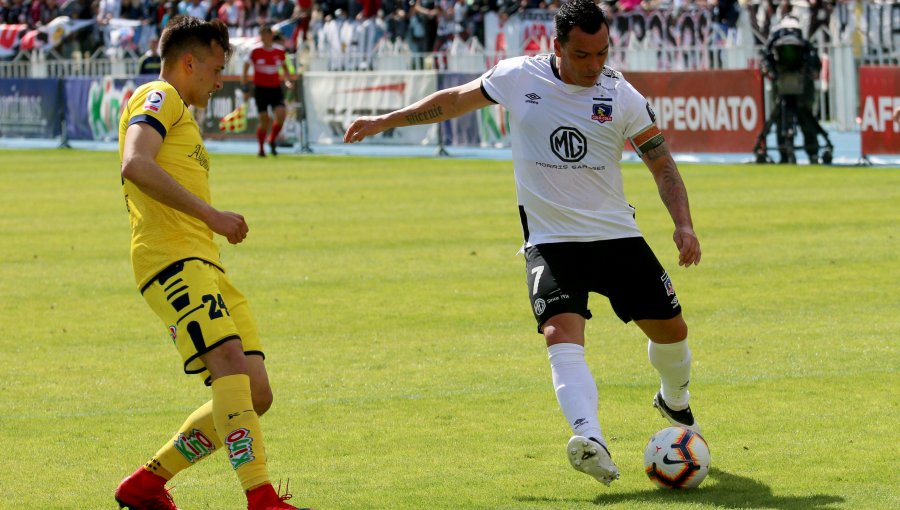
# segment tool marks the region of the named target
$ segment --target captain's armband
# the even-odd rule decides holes
[[[645,153],[663,144],[665,140],[661,131],[656,125],[652,125],[645,130],[631,138],[631,142],[638,156],[641,156]]]

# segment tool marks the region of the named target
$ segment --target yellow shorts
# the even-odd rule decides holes
[[[141,292],[151,309],[163,320],[182,359],[185,374],[200,374],[205,383],[209,384],[209,373],[199,357],[224,342],[234,339],[241,340],[245,354],[264,356],[256,324],[252,317],[247,300],[231,283],[220,268],[200,259],[186,259],[171,265],[154,277]]]

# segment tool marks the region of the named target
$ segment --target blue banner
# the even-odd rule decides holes
[[[54,138],[61,135],[62,110],[62,100],[60,92],[60,83],[58,79],[0,79],[0,137]]]
[[[72,140],[88,140],[109,141],[118,140],[118,123],[122,109],[139,85],[155,79],[151,76],[135,76],[128,78],[98,77],[87,78],[83,77],[65,78],[64,83],[66,126],[68,138]]]
[[[459,117],[442,123],[442,129],[443,145],[448,146],[479,146],[483,144],[479,129],[480,120],[478,112],[472,112]],[[481,74],[465,73],[438,73],[437,89],[441,90],[467,83],[477,78]]]

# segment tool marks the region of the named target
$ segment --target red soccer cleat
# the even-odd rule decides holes
[[[178,510],[170,494],[165,488],[165,479],[141,467],[131,475],[124,479],[119,485],[115,493],[115,498],[120,508],[127,508],[131,510]]]
[[[246,492],[248,502],[248,510],[313,510],[309,508],[300,508],[285,503],[285,501],[292,498],[292,495],[286,490],[284,495],[279,496],[271,484],[266,484]]]

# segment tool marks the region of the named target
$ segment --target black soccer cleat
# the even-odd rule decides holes
[[[669,421],[672,425],[685,428],[695,432],[700,433],[700,428],[693,415],[689,406],[682,410],[674,410],[668,407],[659,391],[654,398],[653,402],[653,406],[658,409],[661,415]]]

